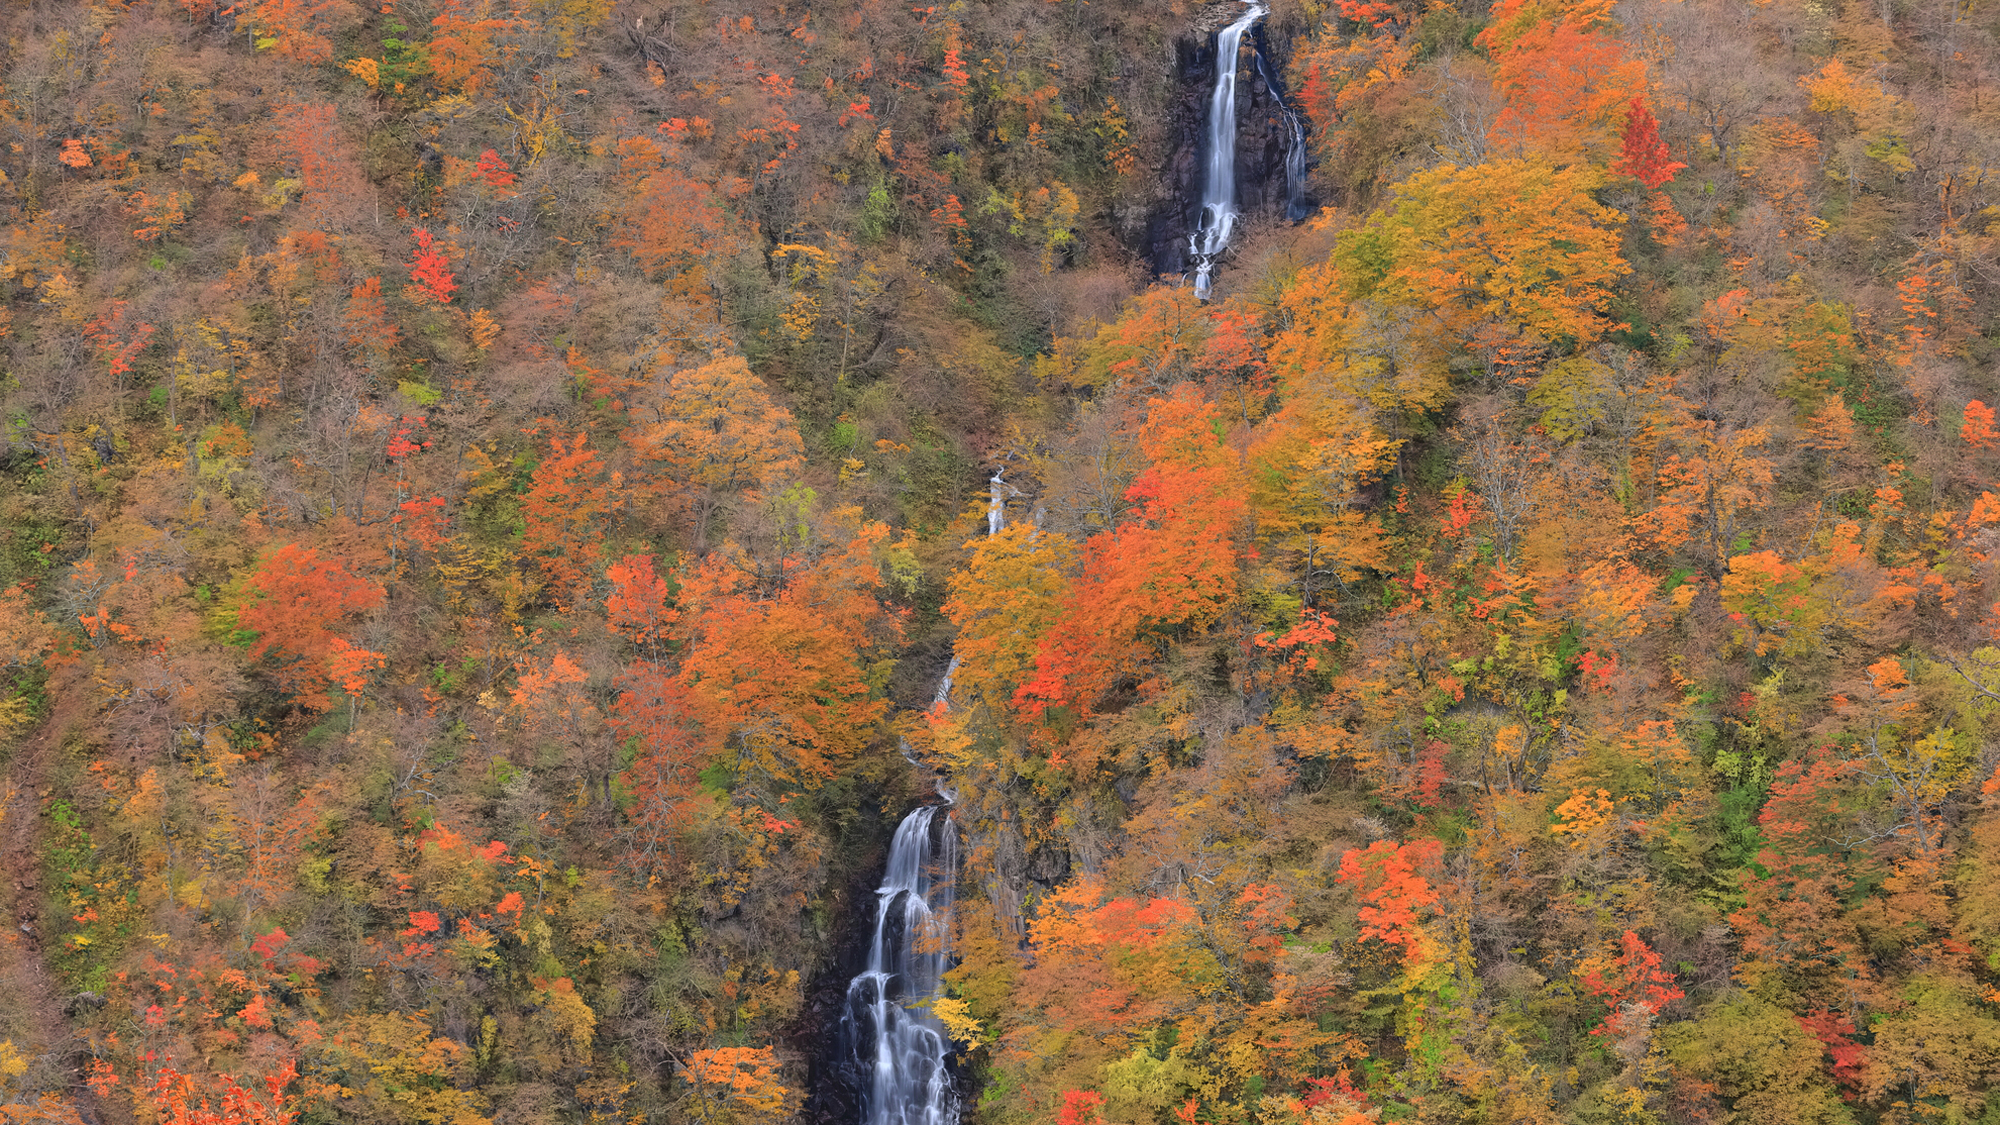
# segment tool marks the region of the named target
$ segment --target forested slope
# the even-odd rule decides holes
[[[948,1024],[976,1123],[1965,1122],[2000,1119],[2000,601],[1992,361],[2000,11],[1975,3],[1692,0],[1279,3],[1267,21],[1311,130],[1318,217],[1294,227],[1253,214],[1208,303],[1137,259],[1175,144],[1178,40],[1218,21],[1198,5],[1099,0],[932,4],[566,0],[47,0],[9,6],[0,104],[5,484],[1,491],[0,1117],[28,1123],[783,1121],[802,1114],[828,1014],[805,1000],[863,914],[888,829],[944,772],[964,841]],[[1003,469],[1008,529],[984,536],[987,477]],[[930,703],[954,651],[951,707]]]

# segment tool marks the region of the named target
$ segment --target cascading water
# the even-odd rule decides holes
[[[1195,262],[1195,288],[1197,297],[1205,299],[1210,295],[1215,260],[1227,245],[1237,216],[1235,155],[1237,123],[1236,96],[1240,46],[1245,33],[1269,11],[1259,0],[1244,0],[1245,12],[1218,32],[1215,82],[1210,99],[1206,148],[1207,154],[1200,221],[1190,238],[1190,250]]]
[[[1271,97],[1287,127],[1290,142],[1285,151],[1285,167],[1287,183],[1287,218],[1294,223],[1310,217],[1312,209],[1305,190],[1307,157],[1305,126],[1300,114],[1285,101],[1281,93],[1282,86],[1260,43],[1255,55],[1256,64]]]
[[[990,486],[988,512],[988,535],[995,535],[1004,529],[1004,499],[1007,486],[1002,477],[1001,471],[997,470],[989,482]]]
[[[877,891],[878,913],[866,969],[849,983],[844,1020],[845,1041],[853,1046],[855,1071],[871,1074],[862,1096],[862,1125],[956,1125],[958,1109],[946,1063],[950,1043],[941,1025],[922,1004],[939,994],[942,973],[947,969],[956,845],[954,829],[937,805],[916,809],[900,823],[893,840],[884,879]]]
[[[996,535],[1005,528],[1004,503],[1009,487],[1003,479],[1002,471],[997,470],[989,481],[989,502],[987,512],[988,536]],[[960,657],[954,652],[949,660],[934,697],[934,705],[948,706],[954,676],[960,665]],[[906,743],[905,756],[911,757]]]

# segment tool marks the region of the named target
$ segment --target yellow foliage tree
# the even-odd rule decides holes
[[[732,495],[754,496],[798,469],[803,448],[792,414],[774,401],[741,356],[718,353],[709,363],[673,372],[668,378],[663,393],[625,437],[641,457],[661,463],[669,479],[685,488],[685,503],[692,512],[698,542],[704,537],[716,509]]]
[[[1599,313],[1610,296],[1608,285],[1630,269],[1619,253],[1619,231],[1625,216],[1592,198],[1602,173],[1583,163],[1558,168],[1537,159],[1507,159],[1464,168],[1448,165],[1422,172],[1395,186],[1393,203],[1361,228],[1343,234],[1335,258],[1348,278],[1352,296],[1431,312],[1465,339],[1490,326],[1531,340],[1593,342],[1610,326]]]

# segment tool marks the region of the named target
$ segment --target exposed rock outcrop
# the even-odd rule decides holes
[[[1207,7],[1186,36],[1177,40],[1174,64],[1177,95],[1172,103],[1168,134],[1170,143],[1159,173],[1165,196],[1150,214],[1135,250],[1145,256],[1157,275],[1186,273],[1189,268],[1189,236],[1200,216],[1204,159],[1205,117],[1215,74],[1216,29],[1237,12],[1236,4],[1217,4]],[[1239,54],[1240,78],[1236,140],[1237,201],[1245,218],[1252,223],[1307,217],[1288,205],[1286,157],[1295,142],[1281,102],[1287,92],[1272,87],[1273,78],[1281,81],[1293,34],[1290,28],[1265,22],[1246,38]],[[1262,53],[1264,66],[1257,65],[1256,53]]]

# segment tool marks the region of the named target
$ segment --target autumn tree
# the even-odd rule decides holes
[[[347,0],[261,0],[249,9],[247,18],[265,45],[298,62],[311,64],[330,61],[334,55],[330,36],[359,21],[356,6]]]
[[[619,213],[620,224],[611,244],[629,250],[634,261],[649,274],[663,277],[677,295],[706,304],[714,301],[715,268],[741,250],[743,242],[715,189],[690,176],[684,165],[684,147],[671,141],[666,149],[648,137],[623,138],[616,148],[621,158],[617,185],[626,198]]]
[[[358,355],[366,358],[372,366],[379,367],[385,363],[396,347],[399,332],[390,320],[379,277],[369,277],[352,289],[345,317],[348,343]]]
[[[1038,648],[1035,675],[1015,692],[1016,703],[1034,716],[1053,704],[1084,712],[1121,676],[1133,670],[1150,647],[1147,634],[1164,639],[1182,630],[1199,630],[1213,620],[1234,593],[1238,576],[1236,554],[1244,503],[1238,484],[1238,460],[1218,441],[1211,426],[1215,408],[1191,387],[1182,387],[1172,396],[1155,401],[1139,443],[1152,465],[1133,482],[1126,495],[1137,504],[1136,518],[1093,536],[1084,546],[1083,571],[1072,588],[1065,611]]]
[[[1388,559],[1379,523],[1363,510],[1361,490],[1378,480],[1400,443],[1383,436],[1347,398],[1311,384],[1300,385],[1280,412],[1260,425],[1248,452],[1251,467],[1251,499],[1264,565],[1294,588],[1303,604],[1315,604],[1323,590],[1352,584],[1370,569],[1386,569]]]
[[[1621,140],[1621,151],[1611,170],[1618,174],[1633,176],[1647,188],[1656,190],[1671,180],[1676,172],[1688,166],[1684,163],[1672,160],[1668,147],[1659,134],[1658,123],[1642,98],[1634,97],[1628,105]]]
[[[418,227],[410,232],[417,246],[408,265],[412,286],[408,291],[418,299],[442,305],[450,303],[452,294],[459,286],[450,269],[450,262],[444,249],[428,229]]]
[[[1127,301],[1115,320],[1098,328],[1091,340],[1073,342],[1074,347],[1057,347],[1038,367],[1037,376],[1045,381],[1094,388],[1121,382],[1140,393],[1158,394],[1187,376],[1204,351],[1211,332],[1209,321],[1189,287],[1157,286]]]
[[[758,573],[743,554],[726,550],[711,554],[683,577],[681,598],[691,637],[679,678],[705,708],[712,729],[726,738],[737,773],[750,781],[817,787],[835,774],[840,762],[858,753],[887,709],[880,695],[881,647],[898,629],[879,601],[880,568],[875,555],[888,533],[886,526],[861,520],[857,510],[834,512],[823,540],[816,535],[811,554],[787,553],[771,571]]]
[[[308,708],[322,711],[331,705],[326,689],[344,684],[355,673],[343,666],[340,680],[334,679],[336,651],[357,651],[335,645],[346,642],[334,631],[354,615],[377,609],[385,599],[382,586],[349,572],[339,560],[322,557],[315,548],[287,544],[265,558],[242,585],[242,600],[235,614],[239,628],[253,635],[247,652],[252,659],[276,658],[278,682]]]
[[[1340,861],[1339,880],[1353,886],[1365,902],[1359,909],[1363,937],[1402,947],[1406,956],[1414,956],[1421,944],[1421,914],[1438,904],[1438,893],[1426,876],[1437,867],[1443,849],[1435,840],[1422,840],[1400,846],[1387,841],[1377,841],[1366,849],[1347,852]]]
[[[1599,173],[1586,163],[1557,167],[1537,159],[1515,158],[1464,168],[1447,165],[1418,174],[1397,185],[1391,207],[1372,215],[1365,226],[1342,236],[1337,258],[1355,296],[1434,312],[1467,338],[1487,327],[1543,346],[1564,340],[1578,346],[1596,340],[1609,326],[1600,313],[1610,297],[1609,284],[1629,270],[1617,247],[1623,216],[1595,201],[1591,194],[1599,184]]]
[[[1674,973],[1662,969],[1660,955],[1629,929],[1621,937],[1619,957],[1607,964],[1594,965],[1583,972],[1582,979],[1585,990],[1602,1000],[1610,1012],[1593,1034],[1616,1037],[1657,1017],[1664,1006],[1685,995],[1673,985]]]
[[[0,675],[13,675],[40,663],[55,641],[54,631],[22,590],[16,587],[0,588]],[[26,705],[10,690],[7,697],[0,701],[0,731],[10,730],[26,718]]]
[[[704,548],[711,523],[724,502],[740,497],[751,502],[774,484],[783,483],[799,466],[803,447],[791,414],[775,402],[741,356],[719,354],[705,364],[677,369],[668,377],[657,402],[641,412],[642,418],[626,431],[625,438],[642,458],[659,463],[668,479],[683,491],[676,505],[690,512],[697,549]]]
[[[1280,386],[1295,401],[1309,395],[1317,411],[1338,411],[1351,417],[1331,419],[1350,426],[1366,420],[1353,411],[1355,404],[1372,408],[1376,419],[1391,419],[1401,412],[1430,410],[1446,400],[1450,389],[1449,353],[1459,345],[1429,314],[1410,308],[1356,300],[1350,278],[1336,260],[1305,267],[1283,298],[1280,326],[1269,341],[1269,357]]]
[[[1961,428],[1961,437],[1968,446],[1974,449],[1990,449],[2000,442],[2000,433],[1996,433],[1994,422],[1995,411],[1982,401],[1975,399],[1968,402],[1964,410],[1964,422]]]
[[[1495,83],[1506,102],[1491,128],[1490,138],[1499,152],[1540,153],[1555,161],[1603,160],[1612,149],[1617,121],[1644,90],[1644,63],[1626,56],[1623,43],[1584,24],[1586,13],[1572,13],[1568,18],[1542,22],[1514,38],[1496,56]]]
[[[630,745],[633,757],[621,776],[628,797],[625,862],[636,871],[655,872],[671,861],[678,838],[694,820],[694,804],[699,794],[698,774],[718,751],[705,734],[702,707],[687,686],[661,665],[641,660],[619,677],[610,719],[612,729]]]
[[[1383,839],[1364,850],[1350,850],[1342,856],[1337,879],[1353,887],[1363,903],[1359,910],[1363,937],[1400,951],[1397,991],[1406,1000],[1397,1020],[1411,1054],[1428,1061],[1426,1081],[1435,1081],[1455,1017],[1450,1004],[1457,974],[1454,955],[1426,917],[1440,904],[1441,894],[1429,878],[1441,860],[1442,846],[1437,840],[1420,840],[1399,846]]]
[[[950,594],[942,612],[959,630],[953,653],[960,662],[955,684],[974,698],[1002,705],[1031,672],[1040,643],[1062,615],[1076,564],[1076,544],[1059,533],[1038,531],[1032,524],[1020,523],[968,542],[969,561],[949,578]]]
[[[669,579],[656,571],[652,555],[630,555],[607,567],[606,576],[612,588],[605,602],[606,624],[615,632],[632,642],[649,658],[657,660],[665,656],[674,640],[681,614],[675,604],[675,591]]]
[[[1929,715],[1902,664],[1894,658],[1885,658],[1869,665],[1861,676],[1840,685],[1832,701],[1835,714],[1834,723],[1851,733],[1855,755],[1851,763],[1861,775],[1878,785],[1890,799],[1898,830],[1920,855],[1937,846],[1940,831],[1934,820],[1953,793],[1967,780],[1975,765],[1970,744],[1951,725]]]
[[[682,1078],[691,1085],[694,1101],[693,1117],[704,1122],[732,1121],[734,1112],[746,1111],[762,1116],[775,1116],[783,1113],[794,1093],[778,1081],[777,1068],[771,1047],[720,1047],[693,1052],[682,1070]]]
[[[612,490],[619,482],[609,476],[595,451],[589,448],[586,435],[579,433],[566,443],[561,437],[551,438],[548,458],[536,467],[521,508],[526,528],[522,537],[522,554],[535,563],[550,585],[552,595],[559,605],[573,606],[596,578],[595,569],[602,555],[600,524],[615,502]]]
[[[432,78],[444,90],[477,93],[491,81],[493,65],[498,61],[494,39],[516,29],[516,20],[494,16],[488,6],[468,0],[445,0],[431,22],[433,29],[425,60]]]
[[[1764,450],[1770,436],[1761,426],[1726,430],[1709,420],[1674,426],[1672,436],[1681,448],[1658,461],[1659,501],[1640,523],[1663,548],[1684,550],[1718,574],[1724,569],[1746,519],[1758,512],[1775,479],[1774,466]]]

